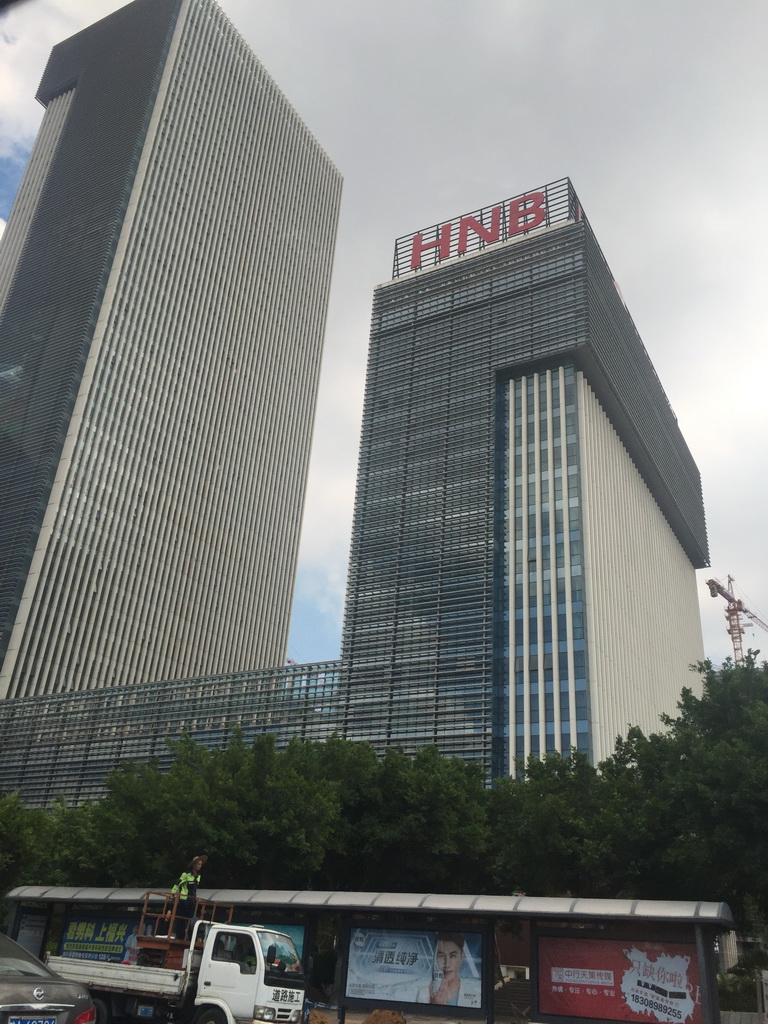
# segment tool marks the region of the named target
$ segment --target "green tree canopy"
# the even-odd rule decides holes
[[[188,738],[172,743],[173,762],[166,773],[155,764],[127,765],[109,775],[106,796],[97,803],[71,808],[57,802],[49,811],[27,811],[15,795],[0,797],[0,884],[6,890],[21,882],[122,885],[167,889],[194,854],[209,855],[203,878],[208,886],[487,892],[610,897],[724,900],[754,930],[768,915],[768,669],[750,656],[743,666],[702,664],[703,692],[683,691],[676,716],[663,719],[661,731],[647,736],[635,727],[617,741],[614,754],[596,768],[576,752],[533,760],[489,790],[480,768],[426,747],[410,758],[394,747],[379,759],[370,745],[332,737],[321,743],[294,741],[281,751],[267,734],[248,744],[236,733],[224,750],[207,749]]]
[[[618,789],[633,793],[641,827],[633,849],[640,850],[643,869],[637,882],[640,894],[669,898],[727,900],[742,922],[760,923],[755,919],[768,917],[768,879],[764,867],[768,860],[768,664],[759,665],[751,653],[741,667],[728,662],[718,672],[707,662],[699,666],[703,677],[703,695],[697,698],[690,689],[683,690],[678,717],[664,717],[667,732],[646,737],[638,730],[631,730],[626,741],[619,741],[614,757],[600,767],[604,775],[614,777]]]

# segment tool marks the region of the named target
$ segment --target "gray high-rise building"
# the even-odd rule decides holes
[[[513,771],[515,760],[576,748],[596,762],[612,752],[615,738],[633,724],[656,732],[661,712],[674,712],[682,687],[696,682],[688,667],[703,656],[694,568],[707,565],[708,550],[699,474],[644,347],[569,181],[565,179],[405,237],[396,243],[394,278],[375,292],[342,656],[342,678],[347,682],[346,736],[412,750],[425,743],[484,764],[494,777]]]
[[[213,0],[137,0],[54,48],[37,94],[46,111],[0,249],[0,697],[18,697],[279,665],[285,653],[340,194],[340,175]]]

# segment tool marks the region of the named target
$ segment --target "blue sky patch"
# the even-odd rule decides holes
[[[29,156],[29,151],[19,149],[10,156],[0,156],[0,218],[7,220],[16,193]]]

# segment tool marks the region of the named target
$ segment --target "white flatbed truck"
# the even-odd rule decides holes
[[[75,959],[63,956],[49,956],[46,963],[64,979],[79,981],[89,989],[97,1011],[97,1024],[107,1024],[114,1019],[125,1018],[150,1021],[172,1019],[193,1024],[261,1024],[265,1022],[298,1024],[303,1010],[305,983],[298,954],[292,940],[287,934],[251,925],[212,924],[196,920],[193,926],[190,942],[184,948],[180,967],[156,966]]]

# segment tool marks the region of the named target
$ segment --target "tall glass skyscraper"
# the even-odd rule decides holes
[[[673,711],[683,686],[695,684],[688,667],[703,656],[694,569],[707,564],[708,552],[699,473],[569,180],[563,180],[404,238],[396,243],[394,278],[375,293],[342,658],[348,697],[345,734],[383,746],[397,742],[409,750],[432,741],[444,751],[481,761],[495,777],[513,771],[515,759],[576,748],[598,762],[632,723],[655,731],[661,713]]]
[[[3,238],[0,263],[0,696],[20,697],[278,665],[284,660],[340,193],[340,175],[213,0],[138,0],[54,48],[37,94],[46,114]]]

